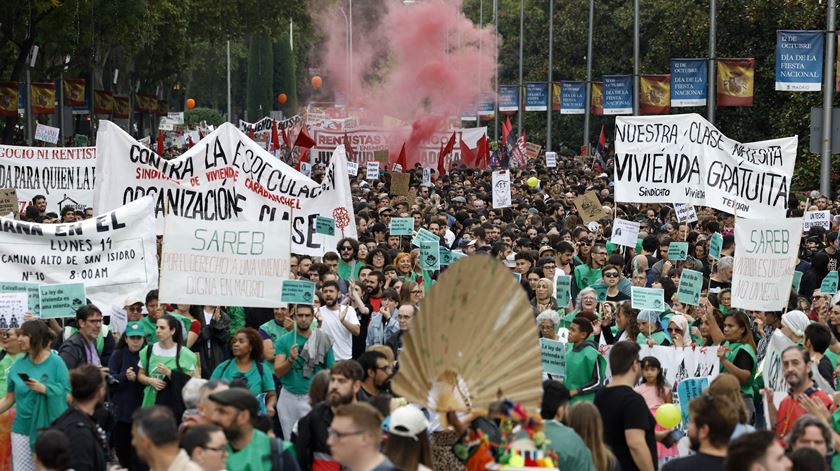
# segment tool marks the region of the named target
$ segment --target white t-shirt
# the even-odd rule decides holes
[[[346,321],[355,325],[360,325],[357,315],[353,307],[339,305],[337,311],[332,311],[326,306],[322,306],[319,311],[322,320],[321,329],[330,336],[333,342],[333,349],[336,360],[346,360],[352,358],[352,334],[342,323],[339,317],[340,311],[346,310]]]

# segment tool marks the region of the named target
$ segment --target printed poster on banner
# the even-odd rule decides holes
[[[551,151],[547,151],[545,154],[546,167],[549,168],[556,168],[557,166],[557,156],[556,152]]]
[[[717,106],[722,107],[728,107],[753,106],[755,74],[755,58],[750,58],[717,59]]]
[[[551,107],[552,111],[561,111],[561,86],[559,82],[553,82],[551,85]]]
[[[305,280],[283,280],[281,288],[281,293],[280,300],[282,303],[305,304],[313,304],[315,297],[315,283]]]
[[[566,343],[545,338],[540,338],[540,344],[543,372],[559,379],[565,378],[566,360]]]
[[[639,107],[641,114],[668,114],[670,110],[670,75],[665,74],[663,75],[641,75],[639,85],[640,89],[639,98]]]
[[[504,112],[519,111],[519,86],[515,85],[498,85],[499,95],[499,111]]]
[[[804,213],[803,224],[804,231],[807,232],[813,227],[821,227],[830,232],[831,226],[831,215],[829,210],[825,210],[821,211],[808,211]]]
[[[696,211],[695,206],[691,204],[684,204],[676,203],[672,206],[674,206],[675,214],[678,222],[684,222],[693,223],[698,221],[698,217]]]
[[[628,75],[616,75],[614,76],[604,76],[603,88],[604,86],[603,113],[605,115],[633,114],[633,85],[632,76]]]
[[[47,197],[47,212],[60,213],[61,208],[69,205],[80,211],[92,206],[96,171],[96,147],[25,147],[0,145],[0,188],[16,188],[21,211],[39,194]]]
[[[612,228],[612,235],[610,241],[617,245],[628,247],[635,247],[640,230],[640,223],[636,221],[631,221],[618,218],[614,220]]]
[[[669,260],[675,261],[679,261],[686,260],[688,255],[688,242],[671,242],[669,245],[667,255]]]
[[[741,143],[728,138],[699,114],[678,115],[649,117],[620,117],[616,118],[615,163],[614,177],[616,201],[631,203],[685,203],[706,206],[748,219],[781,219],[785,218],[796,157],[798,137],[790,137],[751,143]]]
[[[560,109],[560,114],[585,114],[586,102],[586,92],[585,82],[579,81],[562,81],[560,84],[561,102]]]
[[[142,145],[111,122],[101,120],[97,140],[97,152],[105,157],[97,161],[97,171],[106,177],[98,179],[94,195],[95,207],[98,212],[149,195],[153,196],[156,233],[163,234],[163,212],[178,216],[208,221],[244,221],[263,222],[293,219],[291,230],[292,253],[322,256],[326,247],[334,247],[342,237],[357,237],[344,146],[337,146],[325,171],[323,182],[318,184],[270,154],[229,123],[222,124],[195,146],[173,160],[164,160]],[[336,221],[336,236],[316,234],[315,222],[318,215],[333,217]]]
[[[671,59],[671,107],[681,107],[706,106],[708,91],[707,83],[708,77],[708,63],[707,59]]]
[[[405,218],[395,217],[391,217],[389,225],[389,235],[398,236],[411,236],[413,233],[414,219],[409,217]]]
[[[42,318],[60,318],[75,317],[76,312],[82,305],[86,304],[86,292],[84,283],[64,283],[60,284],[39,285],[39,292],[40,307],[39,316]]]
[[[492,173],[492,200],[493,208],[497,209],[511,207],[511,201],[510,174],[508,170],[497,170]]]
[[[677,293],[678,299],[680,303],[698,306],[703,285],[703,274],[697,271],[688,269],[683,269],[681,275]]]
[[[735,239],[735,253],[732,280],[731,307],[760,311],[782,311],[787,307],[791,283],[798,256],[802,223],[802,219],[752,220],[738,218],[736,222]]]
[[[422,185],[425,186],[432,186],[431,177],[432,173],[432,169],[427,167],[423,167],[422,180]]]
[[[664,302],[664,290],[661,288],[649,288],[635,287],[635,286],[631,288],[631,304],[634,309],[659,311],[663,311],[667,308]]]
[[[545,82],[526,82],[525,87],[525,111],[548,111],[548,84]]]
[[[709,256],[718,261],[721,257],[721,253],[723,241],[723,237],[720,233],[716,233],[712,234],[710,239],[709,252]]]
[[[60,130],[59,128],[55,127],[48,126],[40,123],[37,123],[34,139],[44,142],[55,144],[58,142]]]
[[[261,307],[280,307],[281,283],[290,275],[290,224],[288,220],[274,221],[207,221],[168,215],[166,219],[161,264],[159,295],[161,302],[174,304],[229,305]]]
[[[107,315],[112,305],[122,307],[125,297],[134,296],[143,299],[147,292],[158,287],[157,249],[154,228],[153,198],[146,197],[84,221],[66,224],[36,224],[0,217],[0,262],[4,268],[0,272],[0,282],[21,282],[45,284],[85,283],[87,297]]]
[[[820,91],[822,83],[824,48],[824,31],[807,31],[777,30],[776,63],[775,70],[776,74],[775,91]]]
[[[28,310],[28,295],[24,292],[8,292],[6,293],[0,293],[0,329],[18,328],[23,322],[24,315]]]

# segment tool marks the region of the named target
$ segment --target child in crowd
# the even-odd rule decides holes
[[[568,336],[568,342],[571,346],[566,355],[566,379],[565,383],[571,394],[571,403],[594,400],[595,394],[604,387],[604,373],[606,369],[606,361],[597,348],[594,342],[587,340],[593,333],[593,326],[591,321],[583,317],[577,317],[572,320]]]

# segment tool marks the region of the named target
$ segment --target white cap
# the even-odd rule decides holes
[[[134,305],[135,304],[143,304],[143,301],[138,298],[134,296],[129,296],[125,301],[124,305],[125,307]]]
[[[422,411],[417,407],[413,405],[405,405],[394,410],[389,419],[388,432],[390,434],[408,438],[412,438],[416,439],[417,435],[428,429],[429,423]]]

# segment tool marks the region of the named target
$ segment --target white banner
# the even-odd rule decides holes
[[[640,223],[636,221],[629,221],[618,218],[613,221],[612,229],[611,242],[614,244],[627,247],[635,247],[637,242],[638,237],[640,230]]]
[[[52,148],[8,146],[0,145],[0,188],[16,188],[21,212],[36,195],[44,195],[47,200],[47,211],[60,214],[60,209],[68,205],[82,211],[87,207],[92,206],[95,181],[96,147],[58,147]]]
[[[821,227],[828,231],[831,229],[831,215],[829,210],[824,210],[822,211],[808,211],[804,213],[803,223],[804,225],[804,231],[807,232],[813,227]]]
[[[774,403],[777,409],[782,401],[788,394],[788,385],[785,378],[781,355],[784,349],[795,344],[791,340],[782,333],[780,329],[775,329],[767,346],[765,356],[760,369],[764,379],[764,387],[774,390]],[[767,405],[765,400],[765,411],[767,411]]]
[[[325,246],[332,251],[342,237],[357,237],[345,155],[343,147],[336,148],[321,183],[317,183],[276,158],[227,122],[222,125],[178,158],[166,161],[140,144],[111,122],[100,121],[96,151],[105,158],[98,159],[98,173],[105,176],[97,182],[94,197],[96,211],[103,211],[146,195],[154,196],[157,234],[163,234],[163,213],[200,220],[275,221],[292,218],[292,253],[322,256]],[[315,222],[318,215],[330,217],[336,220],[336,236],[316,235]]]
[[[640,346],[639,359],[649,356],[657,358],[661,363],[666,382],[671,386],[674,393],[676,393],[679,382],[685,379],[708,377],[711,382],[720,372],[720,361],[717,355],[718,346],[704,347],[689,347],[679,348],[671,346],[658,346],[650,347],[645,344]],[[600,345],[599,350],[609,363],[609,351],[613,345]],[[607,375],[611,379],[611,371]]]
[[[510,170],[497,170],[492,173],[492,204],[494,209],[506,208],[511,206]]]
[[[290,276],[290,258],[289,221],[262,222],[246,221],[205,221],[169,215],[166,219],[161,264],[160,301],[166,303],[208,305],[230,305],[256,307],[279,307],[282,281]]]
[[[114,210],[83,221],[67,224],[33,224],[0,217],[0,262],[4,268],[0,272],[0,282],[25,282],[46,284],[63,283],[85,283],[87,295],[106,315],[110,313],[109,306],[122,306],[127,296],[134,296],[144,299],[148,291],[158,287],[158,275],[156,239],[154,231],[153,198],[142,198]]]
[[[48,126],[40,123],[37,123],[34,139],[53,144],[57,143],[59,138],[60,128]]]
[[[790,293],[793,274],[797,262],[802,224],[802,219],[750,220],[737,218],[735,226],[735,252],[732,283],[732,307],[760,311],[781,311],[785,309]]]
[[[557,156],[556,152],[550,151],[549,151],[545,153],[545,155],[546,167],[551,168],[556,168],[557,164],[557,160],[556,159]]]
[[[798,136],[743,144],[728,138],[697,113],[682,115],[616,118],[615,146],[616,150],[614,177],[616,201],[634,203],[688,203],[710,207],[745,218],[754,219],[785,218],[796,157]]]

